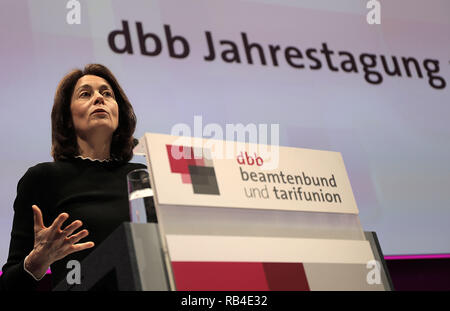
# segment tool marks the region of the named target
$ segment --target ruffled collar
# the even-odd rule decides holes
[[[84,157],[80,155],[74,157],[77,158],[84,160],[88,160],[94,162],[108,163],[114,161],[115,159],[110,158],[102,160],[98,159],[93,159],[89,157]]]

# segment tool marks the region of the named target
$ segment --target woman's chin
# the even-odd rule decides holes
[[[91,121],[89,125],[92,127],[100,127],[98,126],[105,127],[109,127],[113,128],[114,126],[113,122],[108,118],[96,118],[92,120]]]
[[[94,122],[96,123],[92,124],[87,132],[103,132],[106,134],[112,134],[115,130],[118,127],[114,127],[110,122]]]

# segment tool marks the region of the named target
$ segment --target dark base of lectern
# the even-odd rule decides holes
[[[68,284],[66,279],[62,280],[58,285],[54,287],[53,291],[93,291],[97,290],[106,291],[169,291],[169,283],[163,258],[163,254],[159,238],[159,234],[157,224],[153,223],[137,224],[123,223],[104,241],[91,253],[81,262],[81,280],[80,284]]]

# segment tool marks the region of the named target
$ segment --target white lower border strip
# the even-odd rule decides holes
[[[283,238],[259,237],[218,236],[184,235],[166,235],[171,261],[222,261],[226,262],[230,261],[239,262],[291,262],[314,263],[340,263],[365,264],[374,258],[370,245],[368,241],[348,240]]]

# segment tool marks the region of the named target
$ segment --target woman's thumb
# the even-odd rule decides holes
[[[37,205],[32,205],[33,214],[34,218],[34,225],[35,229],[40,229],[44,228],[42,213],[40,209],[39,209]]]

